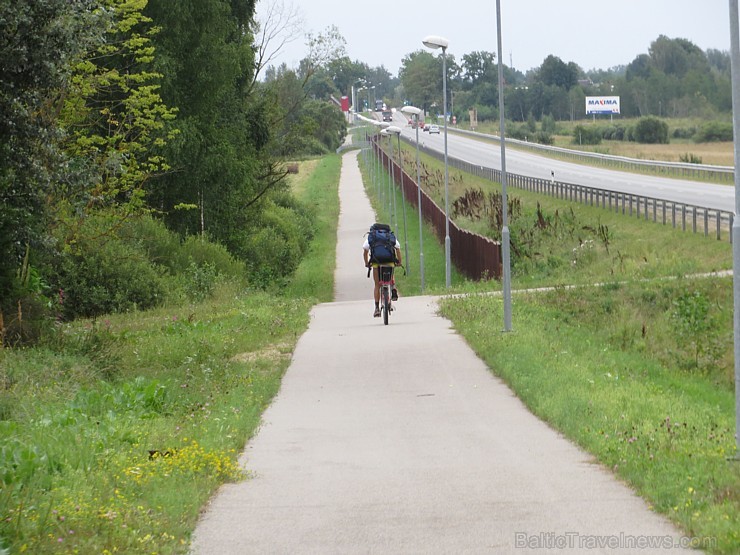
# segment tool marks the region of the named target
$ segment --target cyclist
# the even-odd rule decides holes
[[[381,313],[379,305],[380,297],[379,271],[377,265],[373,265],[374,293],[374,317],[380,317]],[[366,236],[363,246],[363,253],[364,263],[366,267],[370,267],[372,264],[370,260],[370,245],[367,237]],[[401,265],[402,263],[400,244],[396,238],[395,249],[396,260],[395,265]],[[399,298],[395,284],[392,289],[392,300],[395,301]]]

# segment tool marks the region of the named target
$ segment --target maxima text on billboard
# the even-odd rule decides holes
[[[586,115],[595,114],[620,114],[620,96],[598,96],[596,97],[585,97],[586,107]]]

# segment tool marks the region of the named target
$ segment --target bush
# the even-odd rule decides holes
[[[95,242],[79,245],[75,252],[63,256],[61,265],[60,286],[63,293],[61,309],[65,319],[73,319],[79,317],[94,317],[113,312],[124,312],[135,308],[144,309],[154,307],[162,302],[169,287],[164,277],[163,269],[151,263],[142,251],[118,238],[111,238],[102,244]]]
[[[702,164],[702,158],[690,153],[689,153],[679,155],[679,161],[686,163],[698,164]]]
[[[183,287],[187,296],[191,301],[198,302],[202,301],[212,296],[217,281],[218,275],[214,265],[210,263],[206,263],[199,265],[192,261],[183,276]]]
[[[610,140],[621,141],[625,140],[627,134],[627,130],[624,126],[620,125],[610,125],[602,130],[602,138],[606,140]]]
[[[553,145],[553,137],[548,132],[544,131],[539,131],[534,134],[533,139],[537,143],[545,145]]]
[[[529,139],[530,134],[524,125],[516,125],[508,122],[506,129],[506,135],[510,138],[524,141]]]
[[[490,106],[484,105],[479,105],[475,107],[477,111],[477,118],[479,122],[488,121],[497,121],[499,117],[498,109]]]
[[[545,115],[542,119],[541,127],[542,131],[550,135],[556,134],[557,130],[557,126],[554,117],[551,115]]]
[[[689,127],[687,128],[676,128],[672,133],[672,137],[678,139],[690,139],[694,137],[698,130],[694,127]]]
[[[190,272],[193,263],[199,266],[212,265],[218,275],[224,275],[236,278],[241,278],[245,276],[245,265],[234,258],[223,245],[213,242],[207,237],[190,235],[183,240],[174,232],[167,229],[162,221],[146,217],[129,224],[122,232],[122,236],[130,243],[141,246],[149,261],[165,268],[173,275],[177,275]]]
[[[668,144],[668,124],[657,118],[649,116],[649,117],[640,118],[634,128],[634,141],[645,144]]]
[[[199,236],[189,236],[182,243],[175,258],[177,272],[189,272],[193,263],[199,266],[211,265],[216,274],[239,279],[244,278],[246,274],[246,268],[243,262],[236,260],[223,245],[217,244]]]
[[[251,282],[257,282],[264,286],[292,275],[308,249],[313,233],[313,227],[309,218],[295,209],[272,202],[265,207],[260,216],[260,223],[254,227],[259,229],[246,238],[246,250],[244,254]]]
[[[602,138],[599,129],[595,127],[586,127],[578,124],[573,131],[573,144],[597,145],[601,143]]]
[[[184,270],[185,266],[176,269],[172,265],[174,258],[180,247],[180,238],[178,234],[166,228],[163,222],[147,216],[126,222],[119,235],[128,243],[140,246],[143,253],[150,262],[166,267],[174,274],[179,270]]]
[[[696,133],[694,136],[694,142],[728,142],[733,140],[733,128],[731,123],[726,123],[714,121],[705,123]]]

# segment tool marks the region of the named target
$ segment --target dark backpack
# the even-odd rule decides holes
[[[395,246],[397,241],[395,235],[391,230],[389,225],[376,223],[372,225],[368,234],[368,243],[370,246],[370,261],[377,263],[397,263]]]

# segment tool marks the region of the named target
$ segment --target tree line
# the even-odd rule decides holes
[[[716,50],[703,51],[687,39],[672,39],[661,35],[651,44],[647,53],[639,55],[629,64],[612,68],[585,71],[573,62],[566,62],[553,55],[547,56],[541,65],[525,73],[504,65],[504,99],[507,119],[523,122],[533,117],[537,122],[548,116],[558,121],[585,119],[585,96],[619,96],[621,100],[621,116],[626,117],[699,117],[707,119],[726,116],[731,110],[730,65],[729,53]],[[479,120],[498,119],[498,71],[496,54],[484,51],[477,51],[463,55],[459,63],[452,54],[447,54],[448,80],[448,110],[461,121],[467,120],[469,110],[476,109]],[[400,71],[403,100],[437,114],[442,114],[442,57],[420,49],[404,57]]]
[[[258,79],[264,67],[259,37],[265,36],[255,17],[255,0],[16,0],[0,2],[0,305],[0,340],[7,344],[37,337],[40,322],[153,306],[175,291],[185,292],[182,275],[218,274],[217,261],[224,267],[241,268],[254,284],[277,282],[295,270],[311,232],[311,213],[294,199],[286,185],[286,160],[336,150],[347,132],[342,113],[306,87],[335,55],[333,36],[315,36],[300,78]]]

